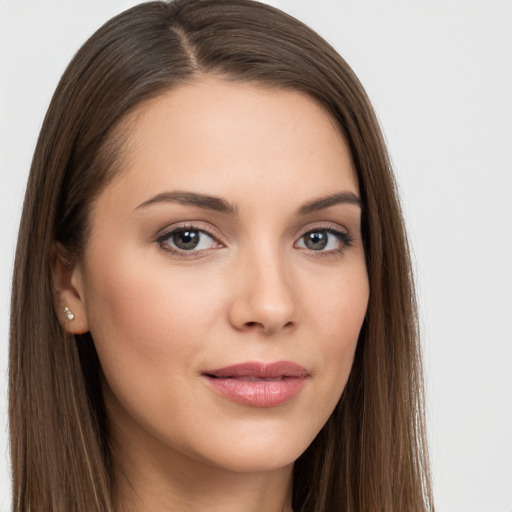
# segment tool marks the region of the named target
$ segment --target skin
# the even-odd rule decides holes
[[[73,310],[75,320],[62,323],[69,332],[91,331],[105,376],[104,389],[116,465],[117,497],[119,510],[278,512],[291,510],[291,483],[293,464],[326,422],[339,399],[349,376],[358,336],[367,308],[369,288],[360,228],[361,206],[345,202],[300,215],[297,210],[316,199],[343,192],[359,196],[358,184],[348,148],[330,116],[313,100],[299,92],[277,90],[205,77],[191,85],[182,86],[144,104],[124,122],[130,132],[119,175],[102,191],[92,207],[90,236],[84,254],[69,268],[57,257],[55,276],[58,301]],[[281,360],[292,361],[308,369],[309,375],[301,392],[286,403],[271,407],[251,407],[218,395],[202,378],[203,371],[248,361],[272,362]],[[147,202],[159,194],[180,191],[219,197],[236,206],[236,214],[168,201]],[[183,225],[210,232],[210,236],[202,234],[199,249],[179,252],[168,250],[176,240],[164,233]],[[326,248],[308,248],[304,234],[312,230],[329,237]],[[339,236],[325,230],[337,230],[347,235]]]

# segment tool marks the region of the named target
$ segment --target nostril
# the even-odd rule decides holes
[[[275,328],[266,327],[264,323],[255,321],[249,321],[244,324],[245,329],[253,330],[254,329],[261,329],[265,331],[273,331],[274,329]],[[290,329],[296,324],[292,321],[291,321],[286,322],[282,327],[285,329]]]

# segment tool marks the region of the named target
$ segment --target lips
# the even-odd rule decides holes
[[[303,367],[295,363],[287,361],[278,361],[273,363],[249,362],[206,371],[201,374],[209,386],[217,393],[224,397],[241,404],[256,407],[270,407],[284,404],[300,393],[309,377],[308,371]]]

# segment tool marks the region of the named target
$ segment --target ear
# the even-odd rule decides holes
[[[52,248],[51,260],[53,277],[54,303],[59,322],[65,331],[72,334],[83,334],[89,330],[85,301],[82,271],[80,266],[65,247],[57,241]]]

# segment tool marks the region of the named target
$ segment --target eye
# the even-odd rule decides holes
[[[194,227],[179,227],[164,234],[157,240],[158,244],[163,248],[172,252],[196,252],[221,247],[221,244],[205,231]]]
[[[350,234],[332,229],[315,229],[307,232],[300,238],[296,245],[299,248],[320,252],[332,252],[341,251],[346,247],[351,245],[352,241]]]

